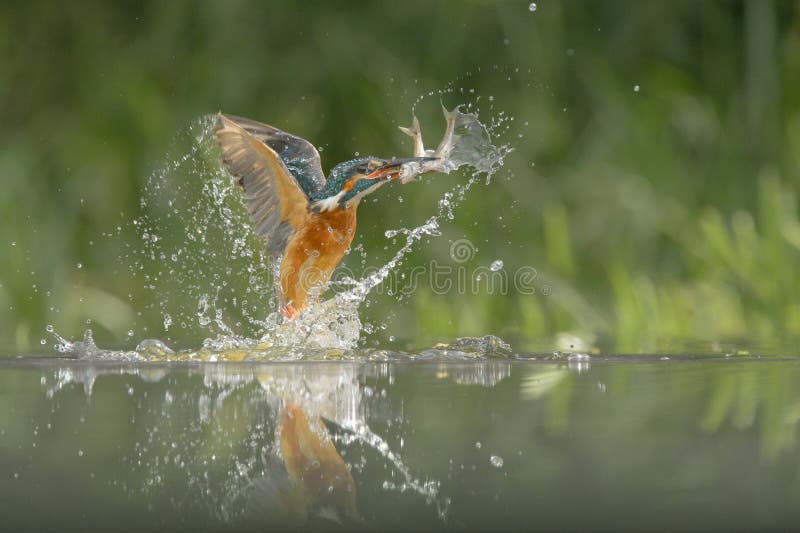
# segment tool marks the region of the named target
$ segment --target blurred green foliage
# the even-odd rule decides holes
[[[325,169],[357,152],[381,155],[407,154],[411,147],[395,126],[408,124],[415,100],[451,85],[458,93],[443,97],[448,106],[460,102],[459,89],[474,89],[485,121],[501,112],[515,118],[499,140],[514,145],[504,168],[490,185],[473,188],[439,238],[421,244],[401,268],[449,261],[450,242],[466,237],[478,247],[469,269],[503,259],[507,273],[526,265],[537,269],[537,294],[435,294],[424,286],[402,302],[387,294],[373,296],[364,316],[374,324],[387,324],[369,342],[420,346],[461,335],[498,334],[523,349],[554,349],[574,339],[609,350],[634,351],[726,348],[727,343],[770,351],[797,351],[800,326],[800,226],[795,195],[800,174],[800,3],[795,1],[541,2],[533,13],[526,2],[457,1],[445,2],[97,2],[82,0],[69,3],[3,2],[0,12],[0,351],[6,353],[37,351],[47,322],[68,335],[79,335],[89,318],[101,343],[120,346],[147,297],[141,283],[119,259],[127,244],[140,239],[130,221],[141,214],[140,190],[149,173],[161,163],[175,136],[194,118],[219,109],[271,123],[321,145]],[[383,235],[385,229],[422,224],[458,176],[433,176],[402,189],[386,187],[360,208],[359,241],[376,265],[394,250]],[[416,108],[428,139],[438,138],[442,124],[436,94]],[[162,331],[160,317],[145,315],[149,333]]]

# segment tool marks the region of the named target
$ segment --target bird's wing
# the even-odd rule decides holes
[[[236,178],[243,190],[247,208],[256,234],[265,238],[268,252],[273,257],[281,255],[289,238],[304,224],[309,216],[309,196],[275,150],[250,133],[236,121],[220,113],[217,118],[215,133],[221,148],[221,158],[229,173]]]
[[[251,135],[275,151],[299,184],[308,197],[324,191],[326,181],[325,175],[322,170],[319,153],[309,141],[265,124],[245,118],[229,115],[223,115],[228,119],[234,122]]]

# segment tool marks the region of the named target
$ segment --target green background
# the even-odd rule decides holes
[[[192,326],[164,333],[159,308],[123,256],[141,239],[131,221],[144,214],[140,194],[151,172],[176,154],[175,139],[196,117],[219,110],[254,118],[308,138],[321,148],[325,170],[354,154],[408,155],[411,145],[395,126],[408,125],[414,102],[429,143],[440,136],[439,92],[450,86],[478,105],[484,122],[505,113],[498,140],[515,148],[490,185],[476,184],[438,237],[422,241],[400,267],[407,270],[434,261],[475,270],[501,258],[507,274],[527,265],[537,270],[535,295],[474,292],[438,294],[423,285],[402,302],[387,294],[373,294],[362,316],[376,327],[367,344],[417,348],[463,335],[497,334],[521,349],[547,350],[583,346],[626,352],[746,349],[795,354],[800,332],[800,235],[796,193],[800,172],[800,2],[755,0],[747,2],[540,2],[532,13],[527,2],[114,2],[3,2],[0,14],[0,353],[51,351],[40,344],[46,323],[68,337],[80,336],[88,318],[101,345],[129,347],[144,336],[159,336],[178,345],[197,346],[204,333]],[[421,225],[434,211],[439,198],[466,177],[434,175],[404,187],[385,187],[359,209],[359,237],[370,263],[378,265],[397,248],[383,236],[386,229]],[[477,248],[472,260],[458,265],[449,256],[451,242],[466,238]],[[198,305],[178,289],[158,295],[192,311]],[[249,280],[233,272],[231,286],[243,291]],[[442,96],[448,107],[462,101],[459,95]],[[357,268],[359,256],[350,256],[347,265]]]

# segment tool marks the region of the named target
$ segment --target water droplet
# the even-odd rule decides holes
[[[41,345],[45,345],[47,343],[46,339],[40,339],[40,343]]]
[[[536,3],[530,3],[528,7],[528,8],[530,12],[534,12],[537,11],[538,7]]]
[[[482,443],[479,441],[478,440],[475,444],[475,448],[477,449],[481,449],[482,447]]]
[[[49,333],[53,333],[54,331],[54,326],[50,324],[48,324],[45,329]]]
[[[633,90],[638,93],[640,91],[640,87],[637,83],[637,85],[634,85]]]
[[[81,457],[84,455],[84,451],[82,450],[78,450],[78,456]]]
[[[82,269],[83,264],[79,262],[79,263],[76,264],[76,268],[78,269]]]
[[[504,265],[503,261],[499,259],[497,259],[491,263],[490,268],[491,271],[496,272],[502,269]]]
[[[504,464],[504,461],[502,457],[495,455],[490,456],[490,461],[493,466],[497,468],[502,468]]]

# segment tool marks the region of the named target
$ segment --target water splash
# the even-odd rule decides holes
[[[448,191],[438,203],[436,213],[427,219],[425,223],[415,228],[400,228],[385,231],[385,236],[390,239],[404,234],[405,241],[392,258],[379,269],[360,280],[346,277],[339,282],[341,286],[350,286],[349,289],[335,297],[340,303],[363,302],[371,290],[381,283],[401,264],[404,257],[412,250],[415,243],[425,236],[437,237],[441,235],[439,228],[442,219],[454,220],[454,210],[473,185],[484,175],[488,185],[492,175],[502,167],[505,157],[512,149],[506,145],[494,146],[487,128],[479,120],[476,113],[463,113],[458,108],[453,111],[456,115],[456,124],[451,153],[445,164],[438,168],[440,172],[449,173],[465,166],[470,167],[471,173],[467,181],[457,186],[454,191]]]
[[[511,150],[507,145],[495,146],[492,142],[491,136],[485,125],[480,122],[476,113],[464,113],[456,111],[457,115],[453,146],[449,159],[458,168],[465,165],[473,168],[473,174],[484,174],[488,180],[502,165],[504,157]]]
[[[372,290],[398,269],[416,243],[425,237],[439,237],[442,220],[454,220],[454,211],[470,189],[484,177],[486,184],[501,167],[510,147],[493,145],[490,131],[507,120],[493,116],[488,127],[479,121],[476,107],[469,103],[457,115],[452,151],[444,171],[448,173],[466,167],[468,177],[439,199],[435,213],[417,227],[387,230],[387,238],[406,237],[403,243],[385,264],[361,278],[345,277],[329,283],[334,296],[304,310],[296,321],[284,323],[278,312],[273,287],[277,265],[271,265],[261,240],[253,233],[238,192],[221,163],[213,134],[214,116],[206,116],[194,121],[175,143],[190,146],[157,170],[146,179],[140,205],[143,213],[132,221],[140,236],[139,243],[125,243],[129,251],[121,260],[151,296],[146,302],[135,302],[143,324],[162,323],[163,331],[149,332],[146,326],[136,326],[141,332],[164,340],[143,340],[134,351],[102,350],[94,344],[90,330],[82,341],[71,342],[57,336],[57,350],[83,358],[142,360],[328,359],[344,357],[356,348],[369,328],[361,323],[358,311]],[[167,345],[183,343],[199,334],[204,338],[200,349],[172,351]],[[196,307],[186,305],[187,300],[196,302]]]

